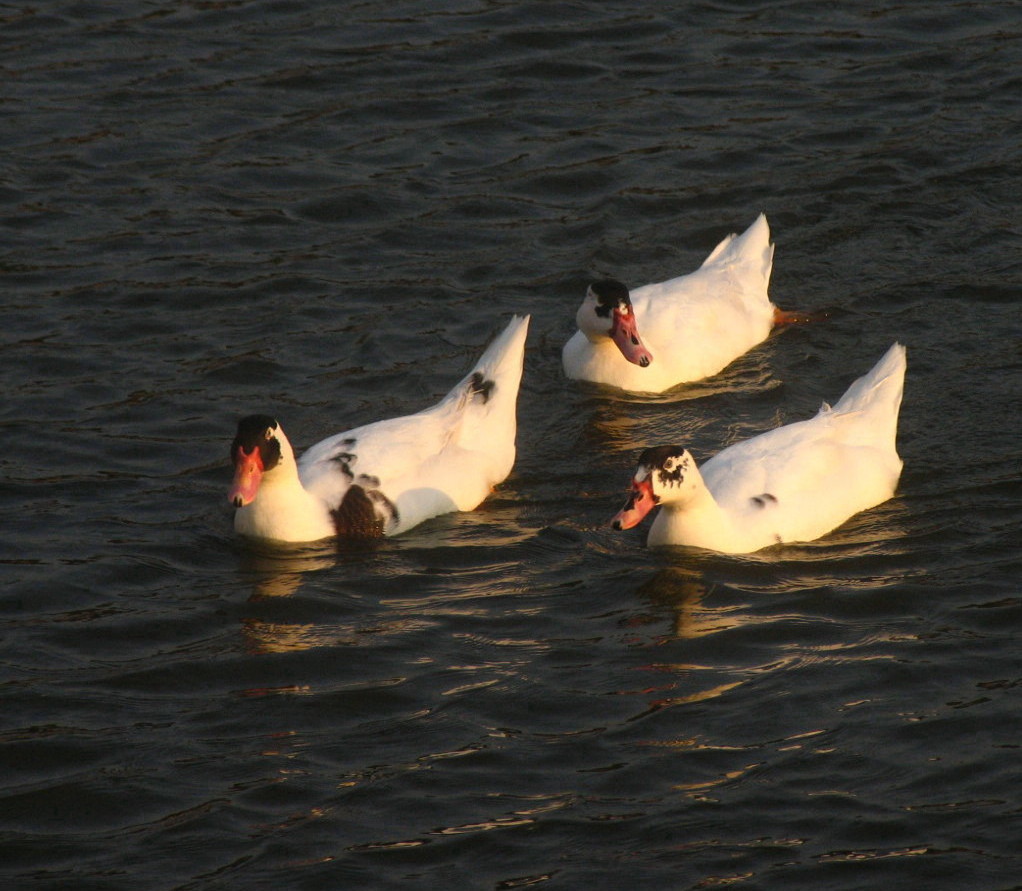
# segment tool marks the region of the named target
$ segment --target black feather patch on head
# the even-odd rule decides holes
[[[236,460],[239,447],[247,454],[251,455],[254,449],[259,448],[264,471],[272,469],[279,463],[281,456],[280,444],[275,435],[280,426],[276,419],[267,415],[250,415],[239,421],[236,435],[231,447],[231,460]]]
[[[676,485],[681,483],[690,469],[692,460],[691,456],[684,447],[674,445],[654,447],[646,450],[639,457],[639,465],[648,468],[651,473],[656,473],[660,485]]]
[[[482,373],[477,371],[472,374],[469,384],[470,393],[473,395],[481,395],[484,404],[488,402],[495,385],[494,381],[484,377]]]
[[[590,290],[595,297],[597,302],[595,310],[596,314],[601,317],[609,317],[614,310],[622,306],[631,307],[630,295],[627,287],[619,281],[607,278],[590,284]]]

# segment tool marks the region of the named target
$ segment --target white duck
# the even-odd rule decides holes
[[[906,366],[905,348],[896,342],[870,372],[854,382],[833,409],[825,403],[815,418],[783,426],[724,449],[698,469],[690,452],[682,446],[651,447],[640,456],[627,503],[611,522],[615,529],[630,529],[658,504],[662,507],[649,532],[648,545],[687,545],[732,553],[748,553],[776,543],[810,541],[825,535],[855,514],[888,500],[894,493],[903,464],[896,450],[896,432]]]
[[[474,509],[510,473],[515,459],[516,409],[529,317],[515,316],[505,330],[491,343],[470,373],[437,404],[414,415],[380,421],[329,437],[308,449],[296,463],[293,449],[276,418],[257,414],[241,420],[230,452],[236,470],[228,499],[236,506],[234,529],[245,536],[292,542],[312,541],[334,536],[372,537],[402,533],[427,519],[451,511]]]
[[[562,349],[564,371],[568,378],[597,382],[636,392],[659,393],[680,383],[697,380],[714,374],[767,337],[774,325],[804,320],[805,316],[780,311],[769,301],[768,290],[774,250],[766,217],[762,213],[741,236],[732,234],[722,240],[695,272],[656,284],[645,285],[630,294],[626,286],[612,278],[591,284],[575,316],[578,329]]]

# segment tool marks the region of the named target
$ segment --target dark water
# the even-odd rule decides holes
[[[1022,13],[1017,2],[928,4],[485,2],[103,2],[0,5],[0,272],[2,321],[0,879],[13,889],[623,888],[1002,889],[1022,887],[1022,559],[1021,555]],[[365,421],[416,410],[447,390],[512,312],[532,312],[516,470],[479,512],[441,518],[375,548],[253,551],[231,535],[226,451],[240,414],[273,411],[300,446]],[[607,530],[640,446],[686,440],[698,454],[812,412],[870,366],[895,338],[910,348],[900,446],[906,465],[898,496],[819,542],[738,558],[687,550],[647,552],[642,533]],[[831,311],[830,321],[780,333],[715,378],[654,399],[565,382],[558,356],[587,280],[606,272],[638,285],[692,269],[725,233],[747,226],[762,209],[777,241],[772,296],[783,308]]]

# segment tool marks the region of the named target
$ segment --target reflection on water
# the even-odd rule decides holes
[[[239,573],[251,578],[252,590],[249,602],[254,604],[266,599],[287,598],[295,594],[308,574],[332,568],[338,563],[337,547],[332,543],[317,542],[291,545],[244,541],[240,546]],[[241,621],[247,652],[254,654],[282,653],[305,650],[315,647],[337,645],[353,641],[353,630],[334,625],[273,621],[246,615]],[[281,690],[268,691],[263,689],[252,691],[253,695],[264,695],[268,692],[309,693],[309,689],[289,684]]]
[[[397,538],[372,541],[327,541],[295,545],[243,541],[238,544],[238,570],[250,592],[246,614],[241,621],[249,653],[295,652],[320,647],[359,646],[368,636],[411,635],[430,628],[444,617],[475,615],[492,608],[485,603],[497,597],[516,597],[529,589],[521,579],[521,562],[507,556],[514,542],[529,541],[533,533],[511,527],[492,527],[484,513],[476,512],[439,518]],[[343,613],[342,622],[325,620],[324,612],[336,614]],[[441,535],[446,535],[446,547],[435,544]],[[311,615],[316,621],[301,621]]]
[[[746,438],[782,422],[776,419],[734,432],[732,421],[720,419],[717,403],[750,400],[771,404],[775,398],[774,391],[783,385],[772,376],[770,364],[761,354],[747,354],[719,374],[709,379],[680,385],[662,394],[637,394],[594,385],[582,385],[582,391],[592,393],[591,411],[582,434],[603,451],[633,456],[644,449],[658,444],[683,443],[692,445],[699,454],[709,457],[737,438]],[[624,467],[622,473],[632,468]]]
[[[242,626],[248,652],[252,654],[284,653],[311,649],[316,647],[350,645],[356,642],[357,636],[356,630],[349,626],[326,624],[268,622],[253,618],[242,619]]]
[[[387,547],[387,540],[337,540],[330,539],[317,542],[293,544],[243,540],[238,543],[238,573],[253,585],[251,599],[288,597],[296,593],[303,580],[307,580],[309,574],[333,568],[339,564],[352,566],[360,570],[371,569],[382,549]]]
[[[700,573],[693,569],[682,566],[669,566],[662,569],[653,577],[642,584],[636,591],[637,596],[645,599],[656,606],[669,609],[673,617],[673,635],[682,639],[696,638],[735,627],[749,618],[736,615],[737,608],[707,608],[702,603],[710,590]]]
[[[254,586],[252,598],[273,597],[286,597],[294,594],[301,582],[304,574],[331,568],[338,562],[338,550],[333,543],[317,542],[294,545],[278,544],[245,540],[239,544],[239,573],[252,578]]]
[[[635,589],[636,597],[655,608],[642,624],[670,623],[670,635],[657,635],[652,642],[665,656],[643,667],[658,679],[643,692],[657,695],[628,721],[641,721],[658,712],[719,701],[728,702],[763,683],[786,686],[790,677],[806,672],[844,670],[853,662],[869,676],[880,676],[894,660],[890,635],[876,629],[883,610],[896,613],[898,606],[885,604],[884,592],[894,581],[882,572],[867,573],[853,585],[833,585],[833,567],[826,561],[801,560],[797,578],[787,574],[794,564],[789,554],[772,562],[762,557],[751,560],[677,549],[668,555],[676,562],[662,566]],[[705,737],[698,735],[649,742],[656,745],[706,746]],[[875,598],[864,596],[868,577],[881,593]],[[851,702],[859,701],[857,686],[854,695],[839,704],[839,710]],[[773,598],[750,593],[756,587]]]

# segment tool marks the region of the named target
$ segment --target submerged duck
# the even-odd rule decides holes
[[[489,345],[473,369],[439,403],[416,414],[381,421],[336,434],[311,447],[296,461],[294,451],[276,418],[257,414],[241,419],[230,451],[236,472],[228,497],[235,507],[235,531],[246,536],[290,542],[307,542],[334,536],[371,537],[399,534],[430,518],[448,512],[474,509],[510,472],[515,461],[516,408],[529,316],[515,316],[505,330]]]
[[[870,372],[854,382],[833,409],[826,402],[814,418],[786,425],[724,449],[699,468],[689,450],[680,445],[647,449],[639,458],[627,504],[611,521],[614,528],[628,530],[659,504],[661,509],[648,534],[648,545],[687,545],[732,553],[749,553],[776,543],[810,541],[825,535],[855,514],[888,500],[894,493],[903,464],[896,450],[896,433],[906,367],[905,348],[896,342]]]
[[[562,356],[565,373],[569,378],[602,383],[630,391],[659,393],[680,383],[697,380],[714,374],[767,337],[774,325],[804,320],[805,316],[778,310],[767,296],[774,250],[766,217],[762,213],[742,235],[731,234],[720,242],[696,271],[658,284],[648,284],[630,293],[625,284],[609,279],[591,284],[575,316],[579,330],[565,343]]]

